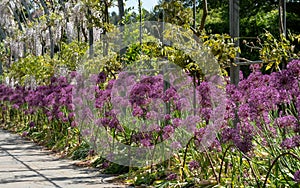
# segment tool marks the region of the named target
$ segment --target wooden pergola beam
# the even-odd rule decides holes
[[[233,39],[234,37],[235,46],[239,47],[239,39],[238,41],[239,35],[239,20],[240,22],[239,15],[239,0],[230,0],[229,3],[229,14],[230,34]],[[230,69],[230,79],[231,83],[237,85],[239,81],[239,73],[240,67],[238,64],[238,58],[235,58],[235,62],[231,62]],[[236,56],[239,57],[239,55],[237,52]]]

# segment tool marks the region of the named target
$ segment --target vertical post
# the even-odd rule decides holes
[[[230,34],[233,39],[234,37],[235,46],[239,47],[239,40],[237,39],[239,36],[239,0],[230,0],[230,4],[229,8],[230,12]],[[237,85],[239,81],[239,72],[240,68],[239,65],[235,65],[233,64],[234,62],[232,62],[230,68],[230,77],[231,83]],[[239,61],[237,60],[235,60],[235,64],[236,63]],[[237,54],[237,58],[239,56],[238,52]]]
[[[193,0],[193,28],[196,29],[196,0]]]
[[[108,54],[109,43],[108,42],[106,32],[107,34],[106,28],[103,29],[104,38],[103,45],[104,45],[103,49],[104,51],[103,53],[106,57]],[[104,1],[105,7],[105,15],[103,21],[105,23],[109,24],[109,13],[108,8],[109,6],[106,1]]]
[[[161,39],[162,45],[164,48],[164,37],[165,23],[165,12],[163,8],[162,11],[162,24]]]
[[[139,14],[139,25],[140,23],[139,28],[139,35],[140,45],[142,45],[142,7],[141,0],[138,0]]]
[[[2,62],[0,58],[0,76],[3,76]],[[2,82],[3,78],[1,77],[0,78],[0,84],[2,84]]]
[[[49,24],[48,29],[50,40],[50,54],[51,60],[54,56],[54,42],[53,35],[51,27],[51,24],[50,26]],[[47,7],[47,5],[44,0],[40,0],[40,2],[44,10],[44,12],[47,17],[46,16],[47,20],[48,25],[50,21],[50,13]]]
[[[287,31],[286,26],[287,28],[286,21],[286,0],[283,0],[283,18],[284,32],[285,37],[287,37]]]
[[[170,88],[170,84],[169,71],[168,73],[169,68],[168,61],[167,63],[163,65],[162,69],[163,75],[164,91],[165,92]],[[165,115],[170,114],[170,104],[168,101],[165,105]]]
[[[3,44],[3,48],[5,49],[6,48],[4,44],[4,43],[3,43],[2,43],[5,38],[6,37],[4,32],[0,26],[0,45],[2,45]],[[0,58],[0,76],[4,75],[3,74],[3,70],[2,66],[3,64]],[[2,80],[3,78],[0,79],[0,84],[2,84]]]
[[[239,37],[239,0],[230,0],[229,10],[230,12],[230,34],[233,39],[234,37],[234,40],[235,46],[239,46],[239,41],[237,37]],[[237,58],[236,60],[232,60],[235,62],[231,62],[230,69],[230,80],[231,84],[233,84],[237,86],[239,81],[239,72],[240,68],[239,65],[235,65],[233,64],[238,62]],[[239,122],[239,118],[238,116],[237,109],[234,110],[235,114],[235,117],[233,121],[233,126],[236,127],[238,122]],[[239,55],[237,52],[236,56],[238,57]]]
[[[93,30],[92,21],[90,17],[89,20],[89,24],[90,24],[88,29],[89,35],[89,58],[92,58],[94,53],[93,46],[94,37]],[[91,15],[92,13],[89,7],[87,11],[88,15]]]
[[[119,17],[119,21],[120,31],[122,33],[124,30],[124,25],[123,20],[122,20],[125,14],[124,8],[124,4],[123,0],[118,0]],[[126,52],[126,48],[123,47],[123,37],[121,34],[120,38],[120,61],[123,68],[124,63],[122,58],[123,56]]]
[[[286,28],[286,0],[279,0],[279,4],[278,8],[279,14],[279,30],[281,36],[282,34],[285,38],[287,37]],[[286,59],[282,58],[281,63],[282,61],[282,69],[285,69],[287,64]]]
[[[286,0],[280,0],[279,3],[279,8],[278,6],[279,12],[279,26],[280,34],[283,34],[285,38],[287,33],[286,32]]]

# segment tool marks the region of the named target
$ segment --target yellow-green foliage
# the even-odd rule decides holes
[[[230,66],[230,62],[231,63],[235,62],[232,60],[235,59],[237,52],[240,52],[240,49],[237,47],[235,47],[233,39],[227,34],[214,34],[212,35],[202,35],[201,37],[204,41],[203,45],[210,47],[212,54],[214,55],[218,62],[221,68],[223,68],[223,69]]]
[[[263,36],[263,40],[262,47],[260,51],[260,56],[262,60],[266,63],[268,63],[266,67],[266,71],[267,70],[273,67],[278,70],[279,69],[279,65],[282,61],[287,62],[291,58],[297,58],[297,56],[294,52],[294,48],[291,44],[291,43],[287,38],[282,35],[280,35],[280,39],[276,39],[271,33],[267,31]]]
[[[72,41],[74,42],[68,43],[70,44],[65,43],[61,43],[61,50],[57,58],[59,59],[59,65],[65,65],[70,70],[75,70],[77,65],[81,62],[84,55],[87,52],[88,48],[87,44],[82,42]]]
[[[38,85],[39,84],[44,84],[48,82],[50,77],[53,76],[54,72],[54,65],[57,63],[55,59],[51,59],[48,55],[41,56],[37,56],[29,55],[27,57],[19,59],[18,61],[13,63],[7,75],[8,76],[15,79],[15,80],[19,82],[17,83],[24,84],[27,79],[33,76],[36,80]]]
[[[81,63],[83,57],[87,50],[87,45],[84,43],[72,42],[68,44],[64,43],[61,44],[61,51],[52,59],[47,55],[39,56],[29,55],[24,58],[20,58],[18,61],[14,62],[8,71],[9,72],[5,75],[15,79],[19,83],[23,85],[28,78],[33,77],[36,79],[37,84],[45,84],[49,83],[50,78],[52,77],[57,69],[56,68],[60,66],[64,66],[68,68],[68,70],[75,70],[78,64]]]

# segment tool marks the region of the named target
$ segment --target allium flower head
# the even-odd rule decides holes
[[[167,180],[173,180],[177,179],[177,174],[173,173],[172,173],[168,175],[166,179]]]
[[[300,76],[300,60],[298,59],[296,60],[292,60],[292,61],[288,63],[287,68],[288,71],[291,72],[292,75],[299,78]]]
[[[275,121],[276,125],[281,128],[289,128],[287,127],[295,128],[297,124],[297,120],[294,116],[290,115],[288,115],[286,116],[277,118]]]
[[[107,77],[105,73],[104,72],[100,72],[98,75],[97,79],[97,83],[104,83],[105,82]]]
[[[146,138],[144,139],[143,139],[140,141],[143,146],[146,147],[151,146],[151,142],[150,139]]]
[[[189,169],[192,171],[198,169],[200,166],[198,162],[194,160],[193,160],[189,162]]]
[[[286,139],[282,141],[281,146],[282,148],[287,149],[291,149],[297,146],[293,139],[294,138],[286,138]]]
[[[300,170],[297,170],[294,174],[294,181],[298,183],[300,183]]]

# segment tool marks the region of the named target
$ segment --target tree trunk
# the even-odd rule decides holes
[[[122,21],[123,16],[124,18],[125,13],[124,8],[124,4],[123,0],[118,0],[119,16],[118,22],[119,22],[120,27],[120,31],[123,32],[124,26],[123,22]],[[126,50],[127,49],[123,48],[123,41],[121,40],[123,40],[121,37],[120,45],[121,49],[120,50],[120,58],[121,56],[120,60],[122,64],[122,57],[124,53],[125,55]],[[121,36],[122,38],[122,35]]]
[[[52,25],[48,25],[49,36],[50,38],[50,57],[53,58],[54,56],[54,44],[53,35],[51,27],[51,26]],[[49,21],[49,16],[50,14],[46,4],[44,0],[40,0],[42,6],[47,17],[47,20],[48,24],[49,24],[50,20]]]
[[[199,31],[200,29],[200,34],[203,30],[205,25],[206,18],[208,14],[208,11],[207,0],[203,0],[202,4],[203,2],[203,15],[202,16]]]
[[[284,37],[288,37],[286,35],[286,1],[284,0],[279,0],[279,30],[280,34],[284,36]],[[282,59],[282,69],[285,69],[287,64],[286,60],[283,57]]]
[[[119,20],[117,21],[119,21],[121,26],[124,25],[122,22],[120,22],[124,16],[125,15],[124,4],[123,0],[118,0],[119,15]]]
[[[28,15],[29,20],[33,22],[34,21],[31,13],[30,12],[28,5],[26,1],[27,0],[21,0],[22,5],[24,6]]]
[[[140,45],[142,45],[142,9],[141,0],[138,0],[138,4],[139,14],[139,35]]]
[[[93,34],[93,28],[91,20],[91,19],[90,17],[88,21],[89,23],[90,24],[88,28],[89,38],[89,57],[92,58],[94,53],[93,46],[94,37]],[[90,8],[88,8],[88,15],[91,15],[92,14]]]
[[[193,28],[196,29],[196,0],[193,0]]]
[[[286,38],[286,27],[285,8],[286,7],[285,0],[279,0],[279,28],[280,34],[283,34]]]
[[[103,53],[105,56],[108,55],[108,51],[109,45],[105,35],[106,35],[107,31],[106,32],[106,27],[103,31],[104,38],[103,43]],[[109,14],[108,7],[109,9],[108,5],[109,6],[107,2],[108,1],[104,1],[105,5],[104,13],[104,17],[103,22],[108,24],[109,22]]]

